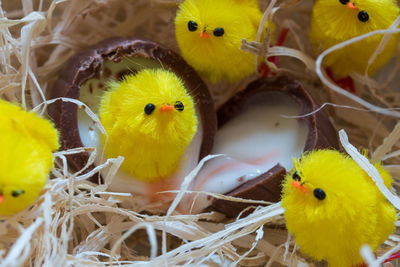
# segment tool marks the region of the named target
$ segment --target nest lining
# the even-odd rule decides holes
[[[166,214],[162,202],[143,206],[141,197],[124,193],[108,192],[107,188],[121,163],[121,158],[111,159],[91,172],[83,174],[83,170],[73,173],[68,167],[65,155],[87,151],[93,151],[92,147],[55,152],[56,166],[51,172],[55,179],[50,180],[39,200],[28,210],[0,221],[0,262],[2,266],[141,266],[146,264],[150,266],[175,265],[224,266],[237,263],[243,266],[314,266],[315,264],[297,252],[293,239],[287,234],[279,203],[257,209],[247,217],[228,221],[222,214],[211,212],[194,215],[179,214],[175,208],[185,193],[191,193],[185,191],[201,165],[213,156],[205,157],[193,172],[187,176]],[[40,113],[46,114],[46,92],[51,86],[66,60],[78,50],[112,36],[134,36],[156,41],[178,52],[174,34],[173,20],[179,0],[144,0],[130,1],[108,0],[68,0],[64,1],[4,0],[0,12],[1,28],[0,85],[2,97],[19,103],[28,110],[33,109]],[[280,56],[282,60],[279,68],[269,65],[276,72],[297,77],[323,105],[323,109],[329,112],[337,129],[345,129],[352,144],[347,140],[345,132],[340,132],[343,147],[371,176],[380,185],[379,177],[369,163],[353,147],[368,148],[373,161],[385,160],[386,167],[392,173],[395,186],[400,186],[400,174],[399,153],[400,124],[397,124],[400,111],[396,110],[396,103],[400,102],[398,73],[399,63],[396,59],[372,78],[365,75],[352,75],[360,88],[358,98],[338,87],[327,79],[320,65],[323,58],[329,51],[315,59],[307,37],[309,21],[313,2],[309,0],[266,1],[261,0],[260,5],[265,11],[264,17],[290,29],[290,35],[284,47],[271,47],[262,40],[245,40],[242,48],[263,57]],[[210,85],[217,108],[243,88],[253,77],[234,85],[226,84]],[[400,249],[400,237],[393,233],[378,255],[388,252],[376,261],[374,256],[367,248],[363,249],[364,258],[374,267],[385,257]],[[372,33],[333,47],[331,51],[370,35],[398,33],[399,17],[388,31]],[[86,181],[92,174],[104,168],[108,170],[104,183],[97,185]],[[75,103],[93,119],[100,130],[104,131],[96,115],[80,101],[64,99]],[[381,188],[384,195],[399,209],[399,197]],[[211,193],[215,197],[239,201],[243,200]],[[95,152],[86,166],[94,162]],[[385,41],[372,57],[377,56]]]

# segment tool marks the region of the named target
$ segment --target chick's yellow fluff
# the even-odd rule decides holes
[[[354,4],[354,8],[350,8],[348,4],[343,4],[338,0],[317,0],[314,5],[311,23],[310,39],[317,54],[337,44],[357,36],[362,35],[375,30],[388,29],[399,14],[399,9],[395,0],[368,0],[356,1],[352,0],[348,2]],[[338,76],[345,76],[355,72],[363,74],[366,70],[368,63],[370,57],[376,49],[381,40],[383,35],[375,35],[363,40],[345,47],[330,54],[324,60],[324,65],[331,68],[334,74]],[[398,33],[391,37],[389,42],[382,53],[378,55],[375,61],[369,68],[369,75],[373,75],[377,70],[390,60],[396,50],[399,39]],[[358,18],[360,12],[366,12],[369,17],[367,21],[363,22]]]
[[[176,36],[177,41],[184,59],[200,73],[214,83],[222,80],[228,80],[232,82],[239,80],[251,74],[254,70],[254,55],[250,53],[240,50],[242,39],[244,38],[249,41],[255,40],[257,31],[262,15],[258,6],[258,1],[254,0],[187,0],[180,4],[178,12],[175,20]],[[197,24],[197,30],[193,31],[189,31],[188,24],[190,20]],[[215,36],[213,32],[218,28],[222,28],[224,32],[222,36]],[[200,34],[204,32],[209,35],[209,38],[201,38]]]
[[[134,75],[129,75],[121,82],[111,82],[109,91],[102,97],[100,109],[100,119],[108,136],[105,152],[108,157],[115,157],[120,155],[125,158],[121,168],[137,178],[148,181],[156,181],[164,178],[176,169],[179,161],[197,130],[197,119],[193,100],[186,90],[182,81],[172,72],[161,69],[145,69]],[[162,112],[161,108],[163,104],[175,105],[178,100],[183,104],[184,109],[180,111],[175,108],[169,112]],[[155,108],[151,114],[146,114],[144,110],[147,104],[153,104]],[[106,138],[103,137],[103,144]]]
[[[333,150],[318,150],[304,155],[297,161],[295,169],[285,177],[283,186],[282,205],[285,209],[284,216],[286,220],[288,231],[294,235],[296,242],[302,252],[317,260],[326,259],[331,267],[347,267],[356,266],[362,263],[362,259],[360,255],[360,249],[363,244],[368,244],[374,250],[387,239],[394,230],[394,224],[396,220],[396,213],[394,207],[386,200],[373,181],[351,158]],[[375,164],[386,185],[390,190],[392,181],[390,176],[381,165]],[[314,195],[314,190],[318,188],[325,192],[325,198],[321,200]],[[304,183],[301,188],[292,185],[295,177],[295,170],[300,178],[299,184]]]
[[[58,133],[50,122],[40,117],[33,113],[24,111],[20,107],[0,99],[0,146],[2,150],[0,154],[0,197],[2,200],[0,203],[0,215],[10,215],[18,212],[29,206],[37,197],[47,180],[50,170],[53,165],[52,151],[58,149]]]

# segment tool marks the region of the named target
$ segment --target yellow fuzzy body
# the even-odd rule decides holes
[[[255,58],[253,54],[240,50],[241,44],[244,38],[249,41],[255,40],[257,31],[262,15],[256,0],[186,0],[180,6],[175,20],[176,34],[176,38],[182,55],[187,62],[191,65],[203,76],[215,83],[221,80],[227,80],[234,82],[243,78],[254,72],[255,66]],[[188,21],[195,21],[199,28],[193,32],[188,30]],[[224,35],[219,37],[212,35],[215,28],[224,28]],[[205,30],[211,37],[207,39],[201,38],[199,33]]]
[[[399,14],[399,9],[395,0],[366,0],[354,2],[358,10],[352,9],[347,6],[342,4],[339,0],[317,0],[314,6],[313,11],[311,24],[310,39],[317,54],[337,44],[357,36],[362,35],[375,30],[388,29]],[[376,49],[383,35],[375,35],[363,40],[345,47],[330,54],[324,60],[324,65],[331,68],[334,74],[338,76],[345,76],[355,72],[363,74],[366,70],[369,58]],[[377,70],[390,60],[396,50],[399,39],[397,34],[392,37],[382,53],[378,55],[376,59],[369,69],[369,75],[373,75]],[[358,12],[363,11],[368,13],[369,17],[369,21],[363,22],[358,19]]]
[[[333,150],[319,150],[304,155],[297,163],[295,168],[308,192],[304,193],[298,188],[291,185],[294,171],[286,176],[283,187],[282,205],[285,209],[285,216],[288,231],[293,234],[301,251],[316,260],[326,259],[331,267],[347,267],[356,266],[362,263],[362,259],[360,255],[360,249],[363,244],[369,244],[374,251],[394,230],[394,224],[396,220],[396,213],[394,207],[386,200],[372,180],[351,158]],[[391,188],[392,179],[380,164],[375,164],[387,187]],[[317,199],[312,192],[316,188],[320,188],[325,192],[326,198],[322,200]]]
[[[148,181],[154,181],[162,179],[175,170],[181,157],[197,130],[197,119],[193,100],[186,90],[182,82],[174,73],[160,69],[155,70],[146,69],[134,75],[129,75],[121,82],[114,82],[110,84],[110,90],[102,97],[100,109],[100,119],[108,135],[108,141],[105,152],[108,157],[116,157],[120,155],[125,158],[121,168],[137,178]],[[160,107],[166,103],[173,105],[177,101],[183,102],[184,107],[183,111],[174,110],[170,112],[161,112]],[[143,111],[148,102],[155,105],[155,110],[149,115]]]
[[[53,165],[52,151],[58,149],[58,133],[50,122],[32,113],[24,111],[20,107],[0,99],[0,145],[1,149],[0,158],[0,191],[4,198],[0,205],[0,215],[11,215],[20,211],[32,204],[39,194],[46,182],[50,171]],[[12,191],[24,190],[19,196],[12,196]]]

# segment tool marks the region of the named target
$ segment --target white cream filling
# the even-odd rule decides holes
[[[237,116],[229,121],[218,130],[212,154],[224,154],[224,156],[208,161],[199,174],[191,190],[225,194],[231,191],[237,187],[267,171],[279,163],[288,170],[293,167],[293,158],[300,156],[304,148],[308,132],[306,125],[301,124],[297,119],[281,117],[281,115],[293,116],[300,113],[300,105],[287,95],[275,92],[259,93],[253,98],[247,107]],[[210,205],[212,200],[204,195],[186,199],[181,207],[185,212],[193,208],[192,212],[198,212]],[[191,206],[194,199],[195,205]]]

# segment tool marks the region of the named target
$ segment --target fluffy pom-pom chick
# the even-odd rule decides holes
[[[388,29],[400,13],[396,1],[392,0],[364,0],[360,1],[348,0],[317,0],[314,6],[311,23],[310,39],[316,52],[319,53],[337,44],[357,36],[362,35],[375,30]],[[336,76],[343,77],[355,72],[363,74],[366,70],[368,63],[370,57],[376,49],[381,40],[383,35],[375,35],[335,51],[325,57],[323,64],[327,67],[330,67],[332,71]],[[377,70],[390,60],[396,50],[399,38],[397,34],[393,35],[382,53],[381,52],[368,70],[369,75],[373,75]]]
[[[49,121],[42,118],[33,113],[24,111],[20,107],[0,99],[0,145],[1,149],[0,160],[0,215],[6,216],[14,214],[23,210],[33,203],[46,183],[50,171],[53,166],[52,150],[53,151],[59,148],[58,137],[58,132]]]
[[[146,181],[154,181],[161,180],[174,171],[178,166],[179,161],[196,132],[198,123],[193,100],[186,90],[182,80],[170,71],[159,69],[145,69],[134,75],[125,76],[123,82],[110,82],[110,90],[105,93],[101,101],[100,112],[100,119],[108,136],[105,152],[108,157],[115,157],[120,155],[125,158],[121,168],[138,179]]]
[[[285,209],[284,216],[286,220],[288,231],[293,234],[301,251],[316,260],[327,259],[329,266],[337,267],[352,267],[363,263],[360,254],[361,245],[368,244],[374,250],[387,239],[394,230],[394,226],[396,219],[396,213],[394,207],[388,202],[367,173],[363,171],[355,161],[337,151],[331,150],[318,150],[303,155],[299,161],[295,162],[295,169],[285,177],[283,186],[282,205]],[[386,186],[391,189],[392,179],[380,164],[375,165],[383,179]]]
[[[176,38],[182,55],[187,62],[191,65],[203,76],[207,78],[213,83],[223,80],[227,80],[234,82],[244,78],[254,72],[254,54],[240,50],[243,37],[249,41],[256,39],[256,35],[262,15],[259,9],[257,0],[187,0],[180,4],[178,12],[175,20],[176,34]]]

